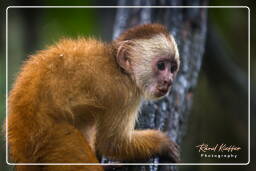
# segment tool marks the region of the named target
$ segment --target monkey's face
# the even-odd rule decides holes
[[[168,93],[170,89],[177,72],[178,68],[178,64],[176,60],[169,56],[158,56],[160,57],[156,57],[152,62],[152,80],[150,80],[150,84],[149,85],[147,90],[146,88],[146,93],[149,98],[159,98],[164,96]]]
[[[131,64],[133,75],[137,85],[142,91],[146,99],[151,100],[158,99],[166,95],[169,91],[173,83],[175,77],[178,71],[179,65],[179,55],[177,47],[175,42],[172,37],[166,37],[165,35],[159,34],[149,39],[137,40],[135,41],[135,45],[131,53],[132,57],[131,60]]]
[[[134,73],[137,85],[140,87],[146,99],[151,100],[158,99],[168,94],[169,90],[170,90],[177,73],[179,65],[178,61],[173,58],[173,57],[166,55],[162,56],[157,56],[151,61],[150,65],[143,65],[137,66],[137,71],[135,68],[135,73]]]

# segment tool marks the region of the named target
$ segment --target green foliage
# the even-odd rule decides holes
[[[55,41],[62,37],[71,37],[75,38],[79,36],[91,36],[97,34],[97,24],[95,19],[96,12],[95,14],[95,9],[91,8],[47,8],[49,9],[44,9],[43,13],[44,13],[42,24],[40,39],[44,45],[46,44],[53,43],[50,41]]]

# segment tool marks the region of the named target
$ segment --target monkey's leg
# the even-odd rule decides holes
[[[16,166],[16,167],[15,171],[77,171],[103,171],[103,169],[99,167],[93,166],[85,166],[79,165],[81,166],[73,165],[60,165],[44,166],[35,166],[23,165],[19,165],[21,166]]]
[[[42,151],[42,154],[40,159],[40,163],[99,163],[96,157],[89,144],[80,131],[68,124],[59,124],[52,128],[51,139],[50,137],[49,142]],[[46,166],[42,166],[42,171],[103,171],[103,167],[99,166],[73,165],[48,165]]]
[[[42,171],[103,171],[103,168],[100,166],[96,166],[86,165],[88,166],[84,165],[85,166],[81,165],[51,165],[53,166],[49,166],[43,167]]]
[[[41,171],[40,166],[36,166],[22,165],[18,165],[15,167],[15,171],[40,171],[40,169]]]

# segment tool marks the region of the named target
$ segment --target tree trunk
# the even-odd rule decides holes
[[[168,27],[170,32],[175,38],[177,42],[181,58],[181,67],[172,89],[170,95],[159,101],[155,102],[145,102],[142,108],[138,123],[136,127],[138,129],[143,129],[148,128],[155,129],[159,129],[167,133],[173,141],[181,145],[182,138],[186,131],[186,121],[188,117],[188,112],[191,106],[192,102],[193,91],[196,85],[198,76],[201,66],[205,43],[207,10],[206,8],[118,8],[116,16],[116,22],[114,28],[113,38],[115,38],[126,29],[139,24],[152,23],[161,23]],[[145,1],[141,0],[133,1],[125,0],[121,0],[118,5],[122,6],[133,5],[141,6],[145,5],[150,6],[166,5],[170,6],[174,5],[178,6],[187,5],[206,5],[206,0],[196,0],[187,2],[178,0]],[[127,170],[132,171],[155,171],[176,170],[176,167],[172,166],[159,166],[156,165],[152,166],[126,166],[114,170],[118,170],[125,171]],[[147,162],[152,163],[157,163],[161,162],[161,158],[154,158]]]

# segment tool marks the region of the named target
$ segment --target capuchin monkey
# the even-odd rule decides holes
[[[122,161],[145,161],[151,157],[158,156],[164,157],[170,162],[179,162],[179,151],[176,144],[165,134],[158,130],[134,130],[135,123],[141,104],[143,100],[157,100],[168,94],[180,66],[179,53],[174,39],[163,25],[157,24],[144,24],[127,30],[111,43],[106,43],[90,38],[80,38],[76,40],[64,39],[54,45],[31,56],[24,64],[10,92],[8,104],[7,132],[8,136],[9,153],[12,161],[16,163],[99,163],[95,153],[106,156],[110,159]],[[103,166],[66,165],[62,166],[51,165],[37,166],[23,166],[16,166],[17,171],[93,171],[103,171]]]

